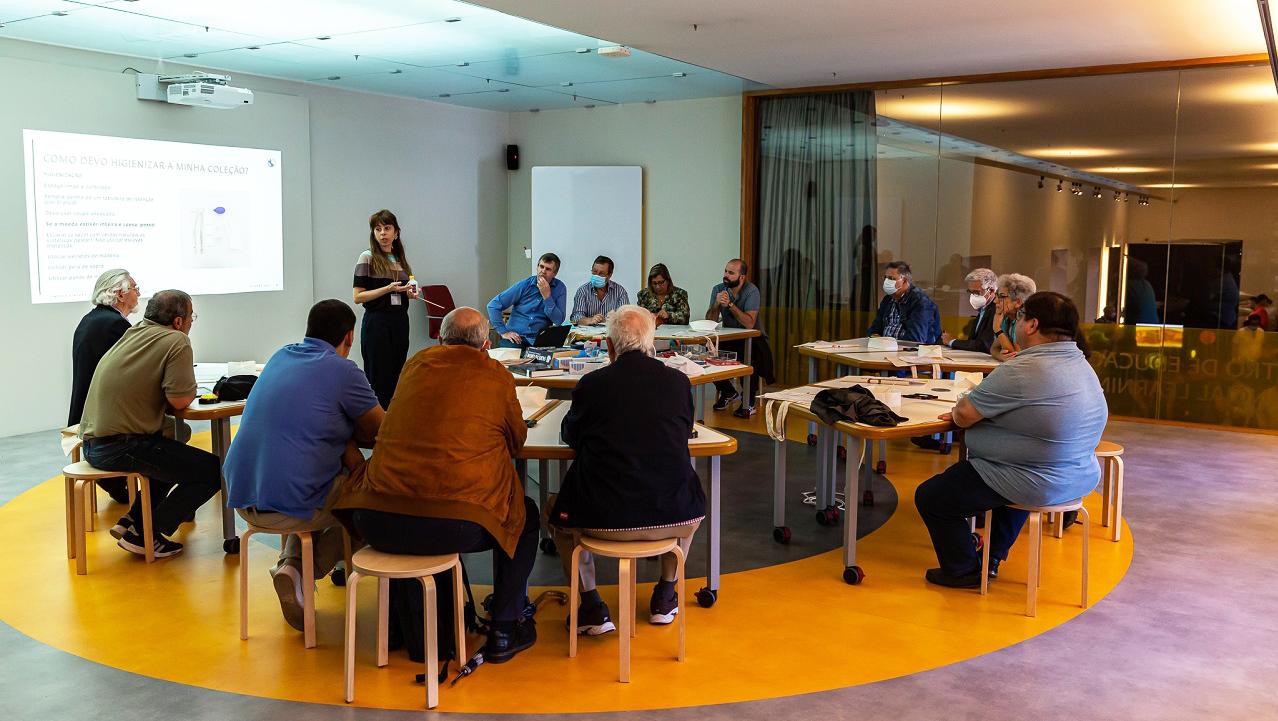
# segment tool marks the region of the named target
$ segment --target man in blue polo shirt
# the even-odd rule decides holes
[[[566,286],[556,278],[560,265],[560,259],[553,253],[546,253],[539,258],[537,272],[532,276],[519,281],[495,296],[486,306],[490,323],[501,339],[498,347],[522,347],[533,343],[539,331],[549,326],[563,324],[566,311]],[[502,312],[507,308],[511,308],[509,322],[502,322]]]
[[[370,443],[375,437],[385,414],[363,372],[348,358],[357,316],[343,301],[330,299],[318,302],[310,309],[304,341],[284,346],[271,357],[251,393],[223,469],[229,489],[228,505],[253,525],[277,531],[312,531],[315,579],[327,575],[343,556],[342,530],[329,510],[330,501],[349,471],[364,460],[354,442]],[[286,621],[298,631],[303,630],[301,548],[297,535],[289,536],[271,573]]]

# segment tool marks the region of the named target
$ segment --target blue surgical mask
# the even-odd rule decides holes
[[[597,288],[601,288],[605,287],[607,280],[605,277],[597,275],[592,274],[590,280],[592,287]]]

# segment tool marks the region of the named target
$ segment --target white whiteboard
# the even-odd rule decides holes
[[[542,166],[531,168],[531,198],[532,268],[543,253],[552,252],[560,257],[561,265],[558,277],[567,287],[568,303],[566,314],[570,314],[573,296],[578,287],[589,280],[591,266],[595,257],[605,255],[614,261],[613,281],[621,284],[627,291],[632,303],[636,301],[638,291],[646,282],[646,268],[642,266],[643,224],[642,172],[641,166]]]

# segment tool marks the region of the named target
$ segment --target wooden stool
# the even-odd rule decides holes
[[[1102,440],[1098,445],[1095,452],[1101,466],[1103,504],[1102,509],[1102,526],[1109,526],[1111,530],[1111,541],[1118,542],[1121,538],[1124,471],[1124,463],[1122,457],[1125,448],[1119,444]]]
[[[1081,582],[1081,607],[1086,609],[1088,602],[1088,544],[1090,529],[1090,521],[1088,512],[1081,498],[1076,500],[1060,504],[1044,506],[1028,506],[1013,504],[1007,507],[1014,509],[1029,512],[1029,531],[1030,545],[1027,584],[1027,606],[1026,615],[1032,617],[1036,616],[1036,593],[1041,580],[1041,540],[1042,533],[1041,522],[1043,514],[1062,514],[1069,511],[1077,511],[1082,519],[1083,531],[1082,537]],[[992,510],[986,510],[985,515],[985,529],[987,536],[982,549],[981,583],[980,590],[982,596],[988,594],[988,579],[990,544],[988,538],[992,525]]]
[[[579,599],[579,562],[581,551],[586,550],[598,556],[617,558],[619,562],[619,595],[620,683],[630,682],[630,639],[636,635],[635,621],[636,611],[637,577],[634,559],[664,555],[673,551],[677,560],[676,591],[678,595],[678,662],[685,659],[685,559],[677,538],[651,541],[618,541],[582,536],[572,553],[571,561],[569,639],[569,658],[577,655],[577,623]]]
[[[458,554],[422,556],[383,553],[367,547],[355,553],[347,571],[344,669],[345,673],[345,702],[353,702],[357,591],[358,582],[364,575],[378,577],[377,666],[382,667],[388,664],[389,579],[420,579],[423,587],[424,605],[426,707],[431,708],[438,706],[438,665],[435,582],[431,575],[451,569],[453,574],[456,652],[459,665],[467,661],[464,616],[464,589],[461,562]]]
[[[267,534],[280,535],[281,549],[289,535],[297,535],[302,546],[302,555],[301,564],[304,620],[303,625],[304,648],[312,648],[316,646],[316,636],[314,618],[314,558],[312,530],[282,531],[263,528],[254,525],[245,519],[249,526],[240,536],[239,576],[240,596],[240,640],[248,640],[248,569],[249,539],[256,534]],[[351,541],[343,528],[344,557],[348,570],[351,565]]]
[[[94,526],[92,511],[97,479],[126,476],[126,483],[130,485],[136,483],[142,495],[142,532],[147,563],[155,561],[149,480],[141,474],[99,470],[86,461],[76,461],[63,468],[67,532],[67,557],[76,559],[76,574],[83,575],[87,574],[86,543],[85,538],[86,526]]]

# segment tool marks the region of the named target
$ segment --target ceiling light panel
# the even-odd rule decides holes
[[[447,0],[415,0],[411,3],[392,0],[362,0],[356,3],[345,0],[218,0],[214,2],[194,2],[190,0],[137,0],[133,2],[116,4],[131,12],[261,37],[270,41],[291,40],[341,32],[347,33],[377,29],[419,22],[432,16],[439,19],[457,14],[458,3]]]
[[[691,73],[687,77],[679,78],[666,75],[658,77],[579,84],[573,88],[581,92],[618,103],[634,103],[654,98],[665,101],[736,95],[753,87],[746,87],[746,81],[732,76],[706,71],[702,73]]]
[[[564,82],[582,83],[654,76],[669,76],[676,72],[688,72],[688,65],[648,53],[634,53],[630,58],[618,59],[604,58],[591,53],[562,52],[546,55],[513,56],[509,58],[484,62],[472,62],[467,68],[459,68],[458,72],[483,77],[497,78],[535,87],[557,86]]]
[[[446,93],[454,96],[513,87],[507,84],[486,82],[481,79],[437,69],[425,69],[405,66],[400,74],[382,73],[344,77],[341,87],[385,94],[406,96],[443,102],[454,102],[453,98],[439,99],[439,94]]]
[[[48,16],[11,25],[2,30],[3,36],[46,43],[152,58],[164,58],[191,52],[199,53],[266,42],[263,38],[160,19],[114,11],[105,6],[86,6],[63,17]]]
[[[463,61],[473,63],[548,54],[558,52],[573,52],[581,46],[597,47],[598,40],[476,7],[453,3],[454,7],[466,8],[468,12],[460,22],[431,21],[373,31],[336,34],[329,41],[300,40],[311,46],[323,41],[324,46],[350,53],[366,54],[425,67],[453,65]]]
[[[398,66],[387,61],[369,57],[361,57],[289,43],[262,44],[257,50],[239,48],[202,54],[197,59],[172,58],[178,61],[194,63],[204,67],[302,80],[339,75],[345,77],[358,74],[389,73]]]

